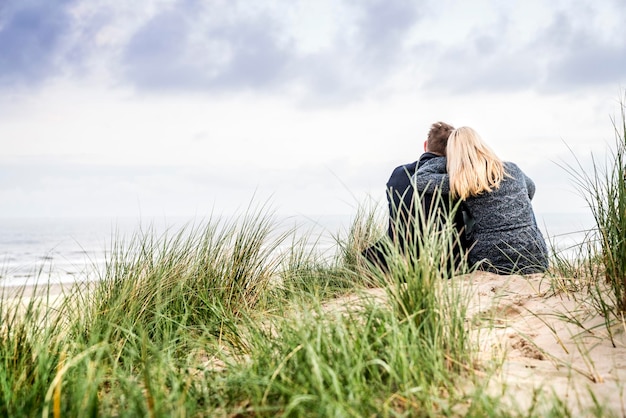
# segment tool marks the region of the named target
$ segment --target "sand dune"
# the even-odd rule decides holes
[[[553,288],[554,279],[543,275],[523,276],[503,276],[482,272],[477,272],[462,278],[461,283],[470,285],[471,293],[467,319],[471,325],[472,337],[479,348],[478,374],[484,373],[491,394],[501,396],[521,411],[528,410],[536,399],[550,400],[554,394],[575,414],[593,407],[595,402],[616,416],[626,416],[625,397],[626,371],[626,323],[615,320],[609,329],[604,319],[593,306],[591,298],[586,290],[568,290],[564,287]],[[4,298],[23,293],[21,298],[46,297],[55,304],[69,291],[69,285],[52,285],[48,287],[4,288]],[[326,309],[339,310],[358,305],[356,295],[352,295],[326,302]],[[369,289],[367,293],[381,303],[385,303],[385,291],[381,289]]]
[[[499,374],[494,377],[494,390],[504,389],[520,407],[530,407],[535,392],[549,395],[553,392],[574,411],[593,407],[593,396],[600,405],[611,410],[617,416],[625,416],[624,387],[626,380],[626,343],[624,323],[614,323],[608,329],[603,317],[598,314],[587,291],[583,290],[576,291],[551,288],[552,279],[541,275],[527,276],[501,276],[480,272],[467,277],[475,290],[469,313],[485,323],[485,327],[479,327],[474,331],[481,350],[482,360],[500,358],[502,362]]]
[[[567,290],[563,287],[556,289],[552,287],[553,279],[543,275],[520,276],[516,275],[504,276],[483,272],[476,272],[461,278],[461,283],[470,286],[471,298],[468,309],[468,321],[471,325],[473,341],[479,346],[478,373],[488,379],[488,393],[502,398],[518,411],[527,411],[533,406],[533,402],[550,404],[555,396],[577,417],[594,407],[594,401],[614,416],[626,416],[625,400],[626,368],[626,326],[624,322],[611,324],[611,338],[603,317],[594,309],[591,298],[586,290]],[[326,309],[345,309],[351,306],[358,306],[356,295],[327,302]],[[369,289],[367,293],[381,303],[385,303],[386,297],[384,289]]]

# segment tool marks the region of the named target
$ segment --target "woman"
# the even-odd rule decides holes
[[[474,242],[468,253],[468,260],[471,266],[479,262],[479,268],[501,274],[521,273],[526,274],[542,272],[548,268],[548,253],[545,241],[537,226],[531,202],[535,192],[535,184],[514,163],[501,161],[472,128],[462,127],[451,132],[447,146],[447,162],[445,157],[432,159],[419,167],[414,177],[417,190],[421,193],[432,193],[437,187],[441,187],[442,193],[449,193],[451,198],[460,199],[472,219],[471,231],[467,231]]]

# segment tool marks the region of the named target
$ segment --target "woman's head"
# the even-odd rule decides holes
[[[450,190],[453,197],[464,199],[471,196],[475,196],[485,192],[489,192],[499,187],[500,183],[506,174],[502,162],[483,140],[475,130],[469,127],[460,127],[450,134],[447,145],[447,168],[450,179]]]

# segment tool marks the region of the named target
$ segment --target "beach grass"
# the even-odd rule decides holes
[[[337,256],[328,258],[314,252],[316,237],[278,228],[270,213],[253,210],[232,221],[211,220],[159,235],[149,228],[129,237],[119,237],[112,247],[101,275],[93,282],[73,287],[55,304],[45,295],[32,298],[20,293],[1,298],[0,414],[8,416],[319,416],[535,416],[514,408],[487,389],[492,367],[477,360],[477,344],[470,336],[470,322],[466,321],[470,289],[461,278],[470,270],[462,262],[456,271],[449,271],[455,232],[449,221],[442,225],[425,216],[421,237],[409,245],[418,245],[422,257],[410,257],[411,252],[389,247],[388,269],[381,270],[359,258],[360,251],[378,239],[384,230],[371,214],[358,214],[346,235],[337,237]],[[533,407],[544,413],[547,405],[559,416],[567,416],[567,407],[550,398]]]
[[[463,314],[465,300],[461,293],[450,292],[448,269],[397,253],[389,270],[382,273],[358,258],[361,250],[382,231],[370,215],[356,217],[347,235],[337,237],[337,256],[330,258],[317,254],[307,242],[316,238],[291,231],[280,232],[271,214],[262,207],[232,221],[211,220],[158,235],[150,227],[130,237],[118,237],[108,253],[106,265],[95,281],[73,287],[54,308],[45,297],[27,298],[22,293],[1,299],[0,414],[10,416],[324,416],[412,415],[417,409],[428,415],[451,414],[458,408],[468,411],[495,401],[470,402],[458,379],[472,386],[474,362]],[[445,259],[450,243],[434,230],[418,244],[439,260]],[[349,304],[328,308],[341,295],[357,295]],[[388,301],[382,304],[369,293],[377,287],[384,289]]]
[[[0,395],[0,414],[7,416],[225,416],[356,416],[536,416],[521,408],[511,410],[506,398],[487,389],[494,368],[476,357],[477,343],[470,335],[472,321],[466,321],[470,289],[462,279],[466,266],[451,275],[446,260],[452,252],[448,232],[426,223],[422,241],[417,242],[424,257],[410,258],[403,252],[389,252],[389,268],[383,272],[360,260],[346,260],[345,254],[355,255],[383,230],[365,217],[357,217],[348,234],[363,230],[364,236],[338,238],[337,258],[322,257],[301,241],[316,237],[295,237],[289,232],[277,232],[270,213],[251,212],[232,222],[213,221],[157,236],[149,228],[127,239],[120,237],[109,254],[107,265],[97,280],[71,289],[55,304],[45,295],[32,298],[20,293],[2,299]],[[536,411],[560,406],[556,398],[542,400]]]
[[[620,103],[620,118],[612,118],[614,130],[614,145],[610,147],[604,161],[599,160],[592,154],[592,169],[587,171],[573,152],[574,163],[562,165],[572,179],[579,192],[585,199],[594,217],[595,225],[581,245],[579,252],[581,256],[573,260],[556,259],[561,270],[582,278],[581,282],[588,290],[595,308],[606,319],[606,327],[613,341],[612,327],[615,323],[621,321],[626,311],[626,96]]]

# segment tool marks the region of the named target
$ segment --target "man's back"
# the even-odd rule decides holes
[[[412,178],[416,171],[418,166],[418,161],[396,167],[392,173],[386,185],[387,189],[387,198],[389,210],[389,217],[388,236],[395,242],[399,237],[399,231],[395,230],[399,222],[405,225],[411,223],[413,216],[413,201],[414,189],[412,185]]]
[[[389,208],[389,217],[388,236],[393,244],[399,247],[403,251],[409,250],[415,253],[410,256],[418,256],[414,238],[419,234],[422,221],[416,218],[419,214],[439,216],[447,213],[450,207],[447,195],[443,195],[435,201],[435,196],[429,195],[417,196],[414,191],[414,175],[421,164],[431,159],[445,155],[448,137],[455,128],[444,122],[436,122],[431,125],[424,146],[424,152],[418,161],[400,166],[395,168],[387,183],[387,197]],[[386,249],[387,245],[382,239],[364,251],[365,257],[372,262],[381,266],[386,266]],[[458,216],[456,221],[457,228],[463,228],[462,216]],[[441,211],[435,209],[434,204],[441,207]],[[414,244],[407,246],[407,242]]]
[[[434,158],[446,158],[429,152],[424,152],[418,161],[397,167],[392,173],[387,184],[387,196],[390,217],[387,235],[404,249],[407,241],[411,243],[414,231],[419,231],[420,222],[416,222],[418,214],[426,217],[436,213],[447,214],[451,206],[448,194],[441,194],[440,198],[432,194],[426,194],[420,195],[415,193],[412,178],[420,165]],[[461,233],[464,225],[462,211],[458,210],[454,220],[457,230]],[[441,209],[438,213],[433,205],[437,205]],[[464,235],[460,234],[465,247]],[[418,203],[421,207],[419,213],[417,207]]]

